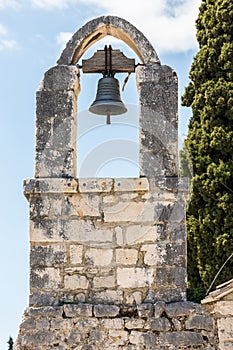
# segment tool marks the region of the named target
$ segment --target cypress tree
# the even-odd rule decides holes
[[[7,342],[9,346],[8,349],[9,350],[13,350],[13,345],[14,345],[12,337],[10,335],[8,342]]]
[[[199,14],[196,23],[199,50],[195,57],[190,70],[190,83],[186,88],[182,100],[183,106],[192,106],[192,116],[190,120],[188,136],[185,142],[192,163],[193,175],[192,192],[187,214],[188,256],[188,271],[189,287],[195,288],[200,287],[208,288],[218,271],[233,251],[233,4],[232,0],[203,0],[199,10]],[[216,280],[217,285],[233,278],[233,259],[230,259]]]

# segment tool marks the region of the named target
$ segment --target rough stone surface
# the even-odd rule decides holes
[[[232,287],[233,285],[233,281],[231,280],[220,286],[218,286],[216,290],[210,293],[202,302],[207,309],[210,315],[214,318],[214,322],[217,328],[219,341],[219,345],[218,350],[228,350],[233,349],[233,291]]]
[[[87,23],[76,32],[68,43],[66,47],[58,61],[58,65],[68,65],[72,63],[75,64],[88,48],[98,40],[107,35],[111,35],[122,40],[131,47],[143,62],[144,63],[149,64],[160,63],[157,55],[153,47],[144,35],[135,27],[124,19],[114,16],[103,16],[98,18],[94,19]]]
[[[30,291],[29,306],[25,312],[14,350],[46,350],[50,349],[71,350],[121,349],[134,350],[218,349],[217,324],[221,333],[219,337],[221,346],[230,344],[231,322],[225,306],[218,307],[219,320],[214,319],[200,306],[186,301],[186,258],[185,203],[187,197],[188,181],[178,178],[178,157],[177,76],[169,66],[161,66],[156,53],[145,36],[124,19],[112,16],[103,16],[89,22],[77,31],[67,45],[56,66],[47,71],[37,93],[36,124],[36,146],[35,179],[27,179],[24,184],[24,192],[30,204]],[[115,179],[103,178],[76,179],[77,97],[80,89],[79,71],[75,65],[86,50],[105,35],[111,35],[122,40],[134,50],[143,63],[136,68],[136,77],[140,108],[139,124],[140,178]]]
[[[178,191],[176,186],[173,192],[170,186],[159,189],[161,197],[155,197],[155,182],[149,179],[143,179],[142,188],[138,184],[139,179],[78,179],[74,181],[62,179],[39,179],[25,181],[25,191],[30,203],[31,277],[31,293],[30,302],[34,305],[39,303],[52,305],[62,302],[81,301],[90,302],[109,302],[131,304],[140,304],[146,301],[148,293],[153,290],[154,296],[151,301],[179,301],[185,299],[186,285],[186,249],[185,226],[184,217],[181,222],[170,222],[168,212],[164,215],[168,206],[173,207],[183,194]],[[158,222],[157,209],[161,204],[161,214]],[[140,196],[148,194],[148,198],[142,200]],[[165,202],[166,193],[172,194]],[[120,185],[121,190],[115,190]]]
[[[118,307],[115,305],[108,305],[100,304],[96,305],[86,304],[67,304],[59,307],[41,308],[28,308],[25,313],[24,318],[25,318],[20,327],[20,334],[15,345],[15,350],[25,350],[38,349],[47,350],[57,346],[59,343],[59,349],[77,349],[78,345],[80,350],[91,349],[148,349],[152,350],[159,349],[206,349],[213,350],[218,349],[216,338],[215,329],[207,331],[200,327],[191,331],[186,329],[185,318],[175,317],[171,320],[165,311],[163,315],[157,318],[151,316],[148,312],[141,314],[141,310],[149,310],[153,313],[158,304],[142,305],[132,313],[130,317],[125,314],[130,313],[130,307]],[[192,317],[196,317],[207,314],[198,304],[194,304],[194,309],[192,313]],[[174,325],[180,323],[180,331],[174,330]],[[165,310],[169,309],[169,304],[164,304]],[[177,306],[182,308],[182,302]],[[32,342],[35,336],[35,343]]]

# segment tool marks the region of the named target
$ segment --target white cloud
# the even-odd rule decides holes
[[[31,0],[32,5],[35,7],[47,10],[56,9],[61,9],[68,8],[69,6],[69,0]]]
[[[16,49],[18,46],[17,42],[15,40],[5,39],[0,39],[0,50],[6,50],[4,49],[9,50]]]
[[[18,45],[16,41],[8,38],[7,35],[8,35],[8,31],[6,27],[0,23],[0,49],[1,51],[7,49],[5,50],[10,50],[14,49],[18,47]]]
[[[85,4],[103,10],[103,14],[109,14],[119,16],[129,21],[145,34],[159,53],[163,52],[183,52],[197,47],[196,36],[195,23],[198,13],[198,9],[202,0],[154,0],[146,1],[144,5],[141,0],[119,0],[115,1],[103,0],[78,0]]]
[[[66,44],[70,39],[72,37],[73,33],[69,32],[61,32],[57,35],[56,39],[58,46],[62,49],[64,48]]]
[[[19,1],[13,0],[0,0],[0,10],[6,8],[6,7],[10,7],[16,10],[19,9],[20,6]]]
[[[3,25],[0,23],[0,35],[5,35],[7,32],[7,28]]]

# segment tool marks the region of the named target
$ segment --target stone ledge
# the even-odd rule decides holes
[[[77,180],[73,179],[53,178],[40,178],[36,179],[25,179],[23,185],[24,189],[24,193],[27,198],[31,195],[33,194],[50,193],[58,193],[56,194],[63,193],[77,193],[78,185],[78,184]]]
[[[139,192],[150,192],[150,186],[153,192],[154,191],[154,186],[165,192],[169,191],[178,192],[188,192],[189,183],[189,179],[185,178],[173,177],[157,176],[159,177],[147,178],[146,177],[140,178],[84,178],[80,179],[70,178],[46,178],[25,179],[23,184],[25,197],[27,197],[32,194],[49,193],[65,193],[69,194],[76,193],[108,193]]]
[[[147,179],[148,178],[123,178],[121,179],[114,179],[114,192],[130,192],[134,191],[138,192],[139,191],[143,191],[148,192],[149,190],[149,183]]]
[[[69,194],[76,193],[98,193],[121,192],[149,192],[149,184],[147,179],[145,178],[113,179],[109,178],[93,178],[81,179],[49,178],[39,178],[37,179],[28,179],[24,180],[24,193],[26,197],[30,196],[31,194],[50,193],[65,193]]]

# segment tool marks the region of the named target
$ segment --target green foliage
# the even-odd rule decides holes
[[[202,288],[189,288],[191,289],[187,289],[187,300],[190,301],[197,303],[199,303],[204,299],[206,294],[206,290]]]
[[[188,135],[185,142],[193,168],[192,192],[187,215],[188,259],[188,276],[190,288],[202,288],[207,289],[219,269],[231,254],[233,249],[233,116],[233,0],[203,0],[201,5],[196,23],[198,40],[200,49],[193,61],[190,72],[191,81],[185,91],[182,101],[183,106],[191,106],[193,114],[190,121]],[[232,260],[224,268],[216,281],[218,285],[231,278],[233,271]]]
[[[13,343],[14,345],[12,337],[10,335],[8,342],[7,342],[9,346],[8,349],[9,350],[13,350]]]
[[[192,163],[191,163],[189,155],[187,150],[185,146],[181,149],[179,153],[180,163],[180,176],[185,177],[192,178]]]

